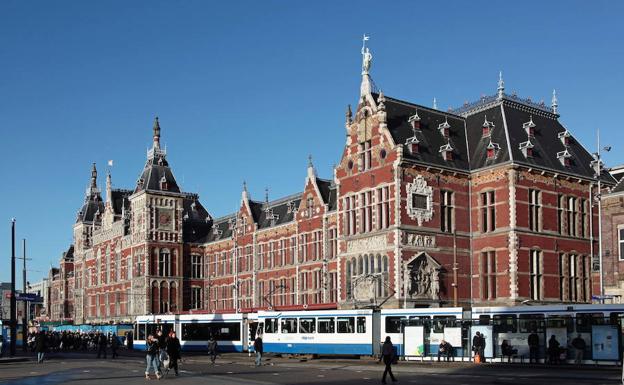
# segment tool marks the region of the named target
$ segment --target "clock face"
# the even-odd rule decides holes
[[[172,230],[172,211],[169,209],[158,209],[157,216],[157,222],[158,226],[157,226],[159,230]]]

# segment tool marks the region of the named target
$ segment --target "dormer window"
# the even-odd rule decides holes
[[[494,126],[493,122],[487,120],[487,116],[485,116],[484,122],[482,128],[482,137],[487,137],[491,136]]]
[[[534,130],[536,126],[532,120],[532,116],[531,116],[529,121],[524,123],[523,124],[523,128],[529,137],[534,137]]]
[[[163,190],[168,190],[168,183],[166,177],[165,178],[164,174],[160,180],[160,189]]]
[[[521,143],[519,147],[526,159],[527,158],[532,158],[533,156],[533,148],[534,146],[530,140]]]
[[[572,156],[568,150],[568,149],[565,150],[557,153],[557,157],[563,166],[567,167],[570,166]]]
[[[408,118],[408,122],[413,130],[419,130],[420,128],[420,118],[417,112],[417,110],[413,115]]]
[[[500,149],[500,147],[498,143],[493,143],[491,140],[486,148],[487,159],[495,159]]]
[[[407,139],[406,144],[408,151],[412,154],[418,154],[419,152],[419,141],[415,136]]]
[[[565,131],[558,133],[558,137],[564,146],[568,147],[570,143],[570,139],[571,135],[567,129]]]
[[[438,129],[440,133],[443,137],[448,139],[449,137],[449,130],[451,126],[450,125],[448,122],[447,118],[445,118],[445,122],[439,124]]]
[[[453,160],[453,149],[449,142],[446,144],[442,146],[441,146],[439,151],[441,154],[444,160],[448,161]]]

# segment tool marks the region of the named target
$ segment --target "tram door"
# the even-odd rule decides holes
[[[262,334],[262,324],[257,321],[255,321],[249,320],[248,325],[247,348],[248,353],[249,352],[253,352],[253,348],[254,342],[258,333]]]

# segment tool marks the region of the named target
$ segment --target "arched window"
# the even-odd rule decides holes
[[[363,264],[363,260],[362,256],[359,256],[358,259],[358,275],[364,274],[363,273],[364,268]]]
[[[369,271],[371,274],[375,272],[374,266],[375,262],[375,258],[374,255],[370,255],[369,258]]]
[[[158,283],[154,281],[152,284],[152,288],[151,293],[152,291],[151,306],[151,311],[154,315],[159,313],[159,308],[158,306],[160,301],[159,300],[159,289],[157,284]]]
[[[388,267],[388,257],[384,255],[382,259],[383,260],[382,275],[384,284],[383,291],[383,295],[386,296],[388,295],[389,276]]]
[[[383,296],[384,290],[383,292],[384,285],[384,281],[382,276],[378,276],[380,277],[377,279],[377,283],[376,294],[379,297]],[[376,273],[380,274],[381,273],[382,265],[381,256],[378,254],[376,257]]]
[[[363,274],[368,274],[369,272],[369,255],[365,255],[363,258],[364,263]]]
[[[169,307],[172,312],[176,312],[178,311],[177,306],[177,286],[175,282],[172,282],[170,285]]]
[[[110,282],[111,275],[110,274],[110,265],[111,261],[110,256],[110,248],[107,244],[105,251],[105,280],[104,284]]]
[[[115,252],[115,281],[119,281],[121,278],[121,253],[119,249],[119,246],[117,246]]]
[[[163,276],[170,276],[171,274],[171,258],[170,253],[168,249],[165,248],[160,250],[158,262],[158,275]]]
[[[102,253],[103,255],[102,249],[99,249],[97,253],[96,263],[96,267],[95,284],[99,285],[101,281],[101,271],[102,257]]]
[[[347,298],[350,298],[351,294],[351,287],[352,265],[351,261],[346,261],[346,265],[345,269],[346,273],[345,275],[346,279],[346,290]]]
[[[159,295],[160,299],[160,313],[168,313],[169,311],[169,291],[166,282],[161,282],[160,287],[160,291]]]

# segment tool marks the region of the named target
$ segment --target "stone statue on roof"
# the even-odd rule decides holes
[[[361,51],[363,57],[362,70],[362,75],[365,75],[369,73],[370,68],[372,59],[372,55],[370,52],[369,48],[365,46],[365,41],[369,40],[369,36],[364,35],[363,38],[363,45]]]

